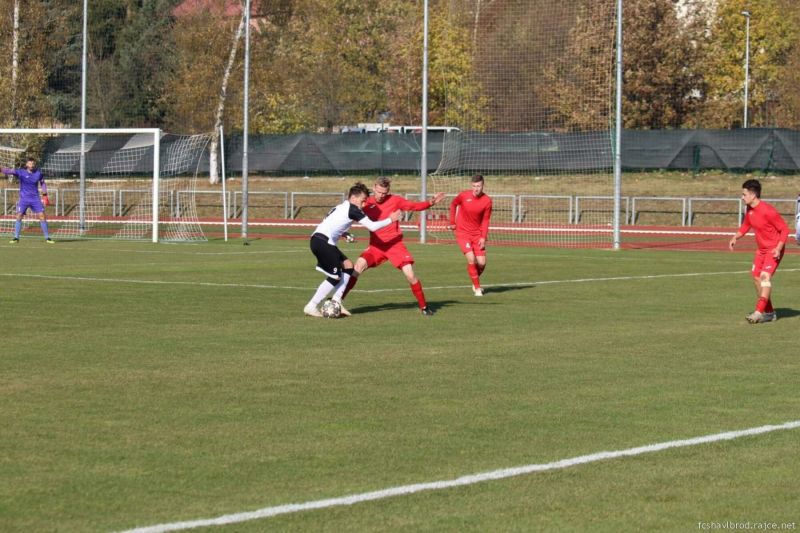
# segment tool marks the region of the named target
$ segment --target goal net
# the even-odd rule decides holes
[[[573,2],[550,0],[517,0],[498,2],[469,2],[470,9],[451,9],[462,0],[450,0],[450,28],[461,28],[463,39],[471,44],[469,74],[458,84],[440,84],[446,90],[433,93],[429,124],[456,127],[444,134],[441,163],[429,179],[431,193],[445,192],[448,198],[470,188],[470,178],[477,173],[485,177],[485,191],[494,200],[489,239],[491,243],[570,247],[604,247],[613,245],[613,134],[615,7],[614,0],[580,0]],[[446,230],[449,202],[443,202],[429,212],[427,234],[430,242],[453,240],[452,232]],[[431,58],[431,81],[455,79],[454,69],[464,65],[435,56]]]
[[[198,217],[195,197],[198,167],[210,135],[179,135],[167,134],[157,129],[97,129],[75,130],[43,129],[0,129],[0,166],[7,168],[20,168],[28,157],[35,159],[44,176],[51,205],[46,210],[50,234],[55,238],[101,238],[181,242],[206,240]],[[3,188],[3,212],[0,221],[0,233],[10,235],[14,228],[19,187],[10,177]],[[23,216],[24,231],[39,232],[39,218],[30,211]]]

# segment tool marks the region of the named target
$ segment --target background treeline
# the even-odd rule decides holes
[[[578,104],[594,87],[573,82],[586,71],[603,99],[613,76],[613,58],[608,43],[614,40],[613,16],[598,17],[597,4],[606,4],[611,15],[614,0],[431,0],[430,5],[430,124],[457,124],[467,118],[475,129],[537,129],[578,130],[597,122],[596,109]],[[392,124],[420,124],[421,80],[422,2],[418,0],[253,0],[250,69],[250,130],[254,133],[287,133],[324,130],[339,125],[378,121],[379,113],[390,110]],[[692,128],[727,128],[741,126],[744,71],[744,9],[751,11],[750,126],[800,128],[800,7],[795,0],[625,0],[625,81],[624,110],[626,129]],[[87,125],[91,127],[159,127],[178,132],[208,131],[221,122],[229,132],[242,129],[243,27],[239,0],[92,0],[89,4],[88,34]],[[0,122],[4,126],[80,126],[82,2],[71,0],[0,0]],[[568,36],[567,67],[550,68],[533,49],[555,31]],[[535,93],[535,102],[525,114],[502,100]],[[503,15],[522,4],[529,7],[530,16],[521,20]],[[591,42],[597,33],[582,30],[607,26],[603,43]]]

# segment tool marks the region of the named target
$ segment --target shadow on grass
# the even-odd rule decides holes
[[[519,285],[499,286],[495,286],[483,287],[484,295],[488,295],[513,291],[524,290],[528,290],[536,288],[536,285],[531,284],[529,285]]]
[[[800,310],[793,309],[789,308],[775,308],[775,310],[779,319],[783,319],[788,318],[800,316]]]
[[[412,300],[413,301],[401,302],[390,302],[382,304],[369,306],[360,306],[351,308],[350,311],[355,314],[385,311],[409,309],[413,309],[418,311],[418,306],[417,302]],[[431,308],[434,312],[438,312],[447,307],[454,304],[459,304],[460,302],[453,300],[438,300],[436,301],[428,301],[428,307]]]

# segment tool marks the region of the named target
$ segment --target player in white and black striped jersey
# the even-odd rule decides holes
[[[364,184],[359,182],[349,189],[347,200],[334,207],[316,228],[310,239],[310,248],[317,260],[316,269],[327,276],[317,289],[314,295],[304,308],[304,313],[309,316],[320,317],[319,305],[333,289],[333,299],[341,304],[342,295],[353,272],[354,264],[339,249],[337,245],[340,238],[344,235],[355,221],[372,231],[376,231],[400,219],[403,211],[398,210],[391,213],[389,217],[378,221],[370,220],[362,210],[370,191]],[[343,315],[349,316],[349,312],[342,306],[341,311]]]

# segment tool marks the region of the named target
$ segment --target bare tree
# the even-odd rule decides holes
[[[227,90],[230,77],[232,73],[239,44],[245,29],[246,17],[245,5],[242,5],[242,14],[241,19],[234,33],[226,66],[224,71],[221,85],[218,97],[213,131],[210,144],[209,177],[210,184],[216,184],[220,182],[220,177],[218,173],[218,162],[219,132],[222,124],[227,95]]]
[[[14,0],[13,10],[12,53],[11,93],[11,112],[12,120],[17,123],[16,108],[17,82],[18,78],[19,50],[19,29],[20,7],[20,0]]]

